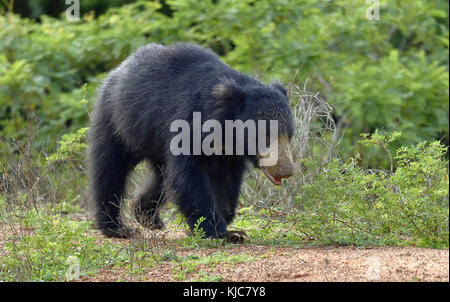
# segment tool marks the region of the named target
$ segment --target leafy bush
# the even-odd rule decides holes
[[[449,240],[449,197],[448,162],[444,159],[447,148],[439,142],[424,142],[412,147],[403,147],[398,149],[394,158],[397,167],[394,172],[375,170],[364,170],[357,164],[358,158],[354,158],[344,163],[336,159],[320,169],[321,173],[313,175],[308,183],[304,184],[297,197],[297,201],[302,209],[299,219],[299,228],[319,239],[334,243],[363,245],[372,244],[412,244],[440,248],[448,248]],[[381,141],[385,142],[392,141],[392,137],[386,137],[379,134],[375,137],[363,139],[363,143],[379,145]],[[317,169],[317,162],[305,160],[304,164],[310,172]]]
[[[241,71],[279,77],[286,81],[302,82],[308,77],[315,86],[314,90],[322,91],[330,103],[334,105],[340,122],[346,129],[343,150],[347,157],[356,150],[359,133],[373,131],[378,128],[402,131],[403,135],[399,143],[414,144],[426,139],[444,139],[448,145],[449,134],[448,125],[448,3],[444,1],[381,1],[380,21],[368,21],[364,15],[369,6],[365,1],[250,1],[219,1],[215,3],[191,0],[174,0],[167,3],[174,9],[173,20],[177,20],[167,28],[178,34],[177,39],[198,41],[211,47],[223,54],[227,62]]]
[[[59,142],[58,141],[59,146],[56,152],[48,157],[47,156],[47,160],[50,164],[56,161],[73,161],[82,164],[87,145],[86,143],[86,139],[88,128],[86,127],[77,130],[76,132],[68,134],[64,134]]]
[[[24,125],[31,122],[41,132],[36,142],[38,146],[46,143],[55,144],[58,137],[67,132],[86,126],[90,109],[95,98],[95,92],[105,71],[109,71],[134,50],[145,43],[144,35],[154,28],[155,24],[143,25],[144,20],[148,22],[153,19],[152,14],[160,6],[148,2],[143,13],[138,5],[124,7],[121,11],[127,18],[120,18],[115,12],[96,19],[88,17],[81,23],[75,23],[43,16],[40,24],[12,15],[0,16],[0,134],[20,140],[25,138]]]
[[[308,79],[314,90],[320,91],[335,108],[336,123],[346,131],[341,148],[342,155],[347,158],[361,149],[356,143],[360,132],[372,132],[377,128],[389,131],[400,131],[404,134],[392,147],[415,144],[424,140],[442,139],[447,145],[449,140],[448,105],[448,2],[444,0],[422,1],[381,1],[380,20],[372,21],[366,20],[366,10],[370,7],[364,0],[342,1],[285,0],[243,1],[232,0],[210,1],[182,0],[142,1],[109,10],[97,18],[87,14],[79,23],[42,16],[39,23],[8,14],[0,17],[0,133],[8,137],[22,138],[24,122],[32,120],[40,128],[42,136],[37,141],[54,143],[61,134],[86,126],[88,114],[77,102],[83,86],[87,82],[85,107],[89,110],[95,97],[95,90],[104,75],[138,47],[148,42],[169,43],[180,40],[193,41],[210,47],[222,55],[224,60],[236,69],[265,77],[278,77],[287,82],[302,83]],[[378,166],[384,164],[374,157],[369,165]]]

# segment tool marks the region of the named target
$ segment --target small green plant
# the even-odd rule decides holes
[[[205,217],[200,217],[194,225],[194,227],[190,235],[186,237],[179,240],[180,243],[186,248],[196,248],[200,247],[207,248],[217,248],[225,243],[224,239],[205,238],[205,233],[201,225],[206,219]]]
[[[202,216],[203,217],[200,217],[194,225],[194,228],[192,233],[193,237],[197,239],[201,239],[205,237],[205,233],[203,229],[199,226],[206,220],[206,218]]]
[[[57,161],[83,161],[85,151],[87,146],[86,141],[86,135],[89,128],[85,127],[79,129],[72,133],[62,135],[61,139],[58,143],[58,150],[47,158],[47,163],[53,163]]]
[[[179,239],[175,239],[174,242],[180,244],[185,248],[189,249],[204,248],[218,248],[228,244],[224,238],[206,238],[205,233],[201,225],[205,221],[205,217],[200,217],[194,225],[193,231],[190,231],[188,226],[185,222],[184,216],[178,213],[174,216],[176,217],[174,221],[168,225],[168,229],[176,229],[183,228],[189,235],[185,237]]]

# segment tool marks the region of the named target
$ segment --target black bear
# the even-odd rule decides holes
[[[99,91],[95,109],[91,117],[89,136],[89,180],[96,211],[95,217],[97,225],[107,237],[129,237],[133,231],[124,225],[120,217],[120,206],[124,193],[128,173],[140,162],[146,160],[152,172],[148,184],[136,202],[135,213],[138,222],[149,228],[159,228],[163,226],[157,211],[165,201],[171,200],[176,203],[192,229],[198,221],[202,221],[200,225],[207,237],[226,238],[232,241],[241,241],[246,235],[240,232],[227,231],[227,226],[234,218],[244,172],[249,163],[262,170],[274,184],[280,185],[282,179],[293,175],[293,165],[289,145],[294,129],[292,113],[285,88],[278,82],[267,84],[235,70],[226,64],[211,50],[189,43],[178,43],[168,46],[149,44],[140,48],[109,74]],[[270,165],[261,166],[259,161],[267,156],[258,145],[255,152],[249,152],[249,129],[245,133],[244,154],[230,153],[222,154],[224,147],[217,138],[205,144],[215,150],[213,154],[196,150],[196,135],[192,129],[184,139],[192,139],[192,144],[188,143],[185,154],[171,150],[180,145],[173,142],[176,132],[173,127],[174,121],[185,121],[183,125],[195,127],[195,114],[206,120],[213,120],[223,126],[228,121],[273,121],[277,121],[277,159]],[[257,136],[264,136],[272,142],[273,137],[267,132],[258,132]],[[237,149],[236,136],[232,131],[232,147]],[[208,134],[202,131],[200,140]],[[227,139],[225,134],[218,137]]]

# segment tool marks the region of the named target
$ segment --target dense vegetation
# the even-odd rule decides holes
[[[380,20],[366,20],[367,4],[363,1],[239,1],[233,0],[211,1],[184,0],[180,1],[166,1],[173,12],[170,17],[159,11],[162,7],[159,1],[138,3],[115,8],[96,18],[91,14],[85,15],[82,21],[75,22],[43,16],[40,23],[9,14],[0,18],[0,49],[1,91],[0,132],[7,137],[23,138],[25,123],[35,115],[38,119],[42,139],[53,143],[64,133],[86,125],[88,113],[79,102],[83,98],[82,87],[86,84],[88,109],[95,96],[95,89],[105,73],[112,68],[138,47],[149,42],[169,43],[177,40],[193,41],[211,47],[223,56],[224,60],[236,69],[264,77],[278,77],[286,82],[303,83],[307,80],[310,88],[321,93],[336,108],[335,117],[345,129],[345,139],[342,145],[346,156],[355,151],[355,142],[361,132],[372,132],[377,128],[389,131],[397,130],[403,133],[396,146],[408,145],[429,139],[442,139],[447,145],[449,140],[448,119],[448,1],[381,1]]]
[[[449,236],[448,161],[449,127],[449,39],[448,0],[380,1],[380,20],[367,20],[366,12],[370,5],[363,0],[343,1],[289,0],[226,0],[208,1],[186,0],[146,1],[81,1],[82,18],[78,23],[65,20],[64,5],[49,6],[50,1],[24,1],[0,7],[0,98],[0,224],[8,229],[13,238],[5,248],[9,254],[0,261],[0,280],[63,280],[67,256],[77,255],[87,268],[84,273],[110,265],[113,260],[120,266],[136,254],[150,262],[172,257],[174,242],[164,243],[156,255],[154,247],[123,249],[108,241],[100,248],[90,236],[92,227],[86,220],[73,219],[71,215],[86,214],[85,140],[90,111],[95,100],[97,88],[106,74],[138,47],[150,42],[169,43],[180,40],[196,42],[212,48],[232,67],[267,80],[277,77],[288,84],[298,127],[293,146],[299,173],[287,181],[281,189],[274,189],[255,171],[251,172],[242,194],[240,214],[234,225],[247,231],[254,242],[263,244],[294,245],[333,243],[363,245],[414,245],[448,249]],[[205,243],[195,237],[181,240],[182,247],[223,244],[216,242]],[[165,219],[180,225],[179,218],[170,206]],[[137,184],[144,168],[140,166],[133,182]],[[140,265],[150,265],[146,262],[131,262]]]

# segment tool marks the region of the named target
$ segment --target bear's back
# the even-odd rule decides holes
[[[141,47],[125,61],[121,64],[121,68],[136,75],[142,74],[149,75],[153,73],[161,77],[171,77],[171,79],[183,73],[197,69],[191,67],[207,64],[222,69],[226,69],[230,67],[223,63],[217,55],[212,50],[196,45],[189,43],[179,42],[168,46],[164,46],[159,44],[151,43]]]
[[[134,146],[142,149],[144,142],[148,144],[157,142],[162,144],[172,121],[178,119],[186,120],[191,119],[193,110],[202,111],[204,107],[209,107],[208,102],[211,100],[203,98],[203,92],[208,96],[212,86],[224,76],[229,76],[237,72],[221,61],[219,57],[211,50],[189,43],[177,43],[167,46],[152,43],[141,47],[114,70],[109,75],[103,93],[111,96],[105,101],[115,129],[127,146]]]

